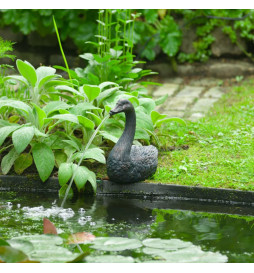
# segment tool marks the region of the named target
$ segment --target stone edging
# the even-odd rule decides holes
[[[134,196],[150,197],[159,198],[165,200],[173,199],[182,200],[190,200],[227,203],[235,203],[247,205],[254,205],[254,191],[244,191],[228,189],[223,189],[203,187],[199,187],[154,183],[141,182],[130,184],[118,184],[108,181],[98,181],[97,195],[111,195]],[[0,175],[0,191],[15,191],[38,192],[53,192],[57,193],[60,188],[57,178],[52,177],[43,183],[37,176],[30,176],[29,178],[25,176],[12,176]]]

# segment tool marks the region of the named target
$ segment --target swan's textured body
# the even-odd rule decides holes
[[[111,111],[111,115],[121,112],[125,112],[126,120],[125,129],[121,137],[116,144],[110,153],[107,162],[107,173],[110,180],[114,182],[121,183],[130,183],[134,182],[143,181],[155,173],[157,168],[158,160],[158,151],[153,145],[147,146],[140,146],[132,145],[134,138],[136,126],[136,118],[135,111],[131,103],[127,100],[119,100],[115,108]]]

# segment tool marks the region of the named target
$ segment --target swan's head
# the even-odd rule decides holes
[[[125,99],[119,99],[118,102],[117,102],[115,107],[109,112],[110,116],[114,115],[121,112],[126,112],[133,111],[133,106],[129,100]]]

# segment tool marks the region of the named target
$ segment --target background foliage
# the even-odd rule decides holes
[[[246,10],[240,9],[236,10],[208,9],[191,10],[187,9],[177,10],[143,9],[141,10],[132,10],[133,13],[141,13],[135,24],[133,40],[135,46],[134,51],[138,58],[145,58],[149,60],[153,60],[162,52],[168,56],[171,60],[176,60],[182,62],[204,61],[208,60],[211,53],[210,47],[215,39],[211,32],[217,27],[221,28],[224,33],[230,37],[231,41],[239,46],[247,56],[252,58],[251,50],[245,51],[238,42],[239,37],[246,39],[250,45],[253,43],[254,15],[253,10]],[[97,32],[97,18],[98,10],[35,10],[0,10],[0,26],[11,25],[14,30],[27,34],[36,31],[43,36],[54,32],[54,27],[52,21],[53,14],[59,29],[62,42],[68,38],[72,39],[81,52],[94,50],[91,45],[83,41],[94,41],[98,40],[94,36]],[[187,54],[181,51],[182,35],[183,30],[193,26],[196,30],[196,38],[193,45],[195,53]]]

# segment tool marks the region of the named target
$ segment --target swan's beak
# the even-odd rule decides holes
[[[111,117],[112,116],[116,114],[121,112],[123,110],[121,109],[116,105],[115,108],[111,109],[109,113]]]

